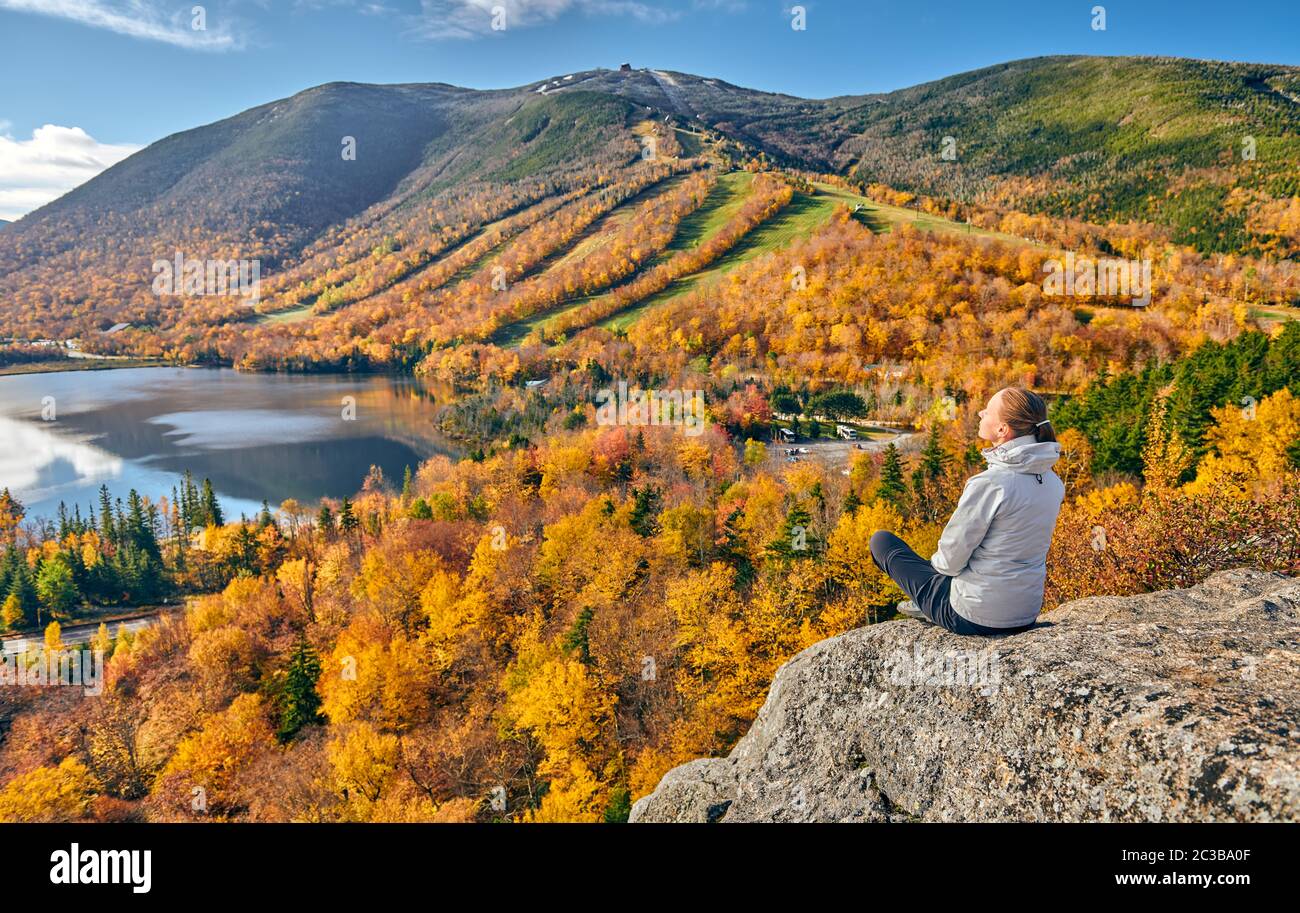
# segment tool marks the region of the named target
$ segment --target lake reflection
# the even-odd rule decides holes
[[[153,498],[168,496],[186,468],[199,480],[210,478],[230,517],[254,513],[264,498],[274,506],[290,496],[304,503],[356,493],[372,464],[380,465],[389,481],[399,485],[404,468],[436,454],[456,454],[456,446],[436,431],[434,397],[414,379],[371,376],[245,374],[228,369],[135,368],[0,377],[0,488],[7,487],[25,504],[29,517],[54,515],[60,501],[83,507],[96,502],[101,483],[123,500],[132,487]],[[355,420],[344,420],[345,397],[355,400]],[[55,421],[42,421],[43,408],[52,401]]]

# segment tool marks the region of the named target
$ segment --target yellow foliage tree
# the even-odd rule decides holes
[[[16,594],[10,594],[4,601],[3,606],[0,610],[0,626],[6,631],[16,630],[22,623],[25,617],[21,603]]]
[[[206,697],[224,700],[233,691],[251,687],[256,681],[256,664],[259,652],[256,643],[247,631],[235,625],[225,625],[200,632],[193,637],[188,658]]]
[[[462,581],[453,571],[440,570],[431,577],[420,596],[420,605],[427,623],[421,639],[426,645],[435,668],[440,672],[449,669],[457,657],[462,640],[482,622],[487,610],[486,596],[480,590]]]
[[[56,652],[62,650],[63,646],[61,638],[61,625],[56,621],[52,621],[46,628],[44,634],[44,645],[47,650]]]
[[[237,775],[262,753],[275,749],[275,738],[261,697],[255,694],[241,694],[234,699],[228,708],[207,718],[201,728],[182,739],[164,770],[164,774],[180,774],[207,790],[211,809],[221,808],[224,796]]]
[[[1196,478],[1187,487],[1188,493],[1201,494],[1219,490],[1235,491],[1244,497],[1253,484],[1278,478],[1295,470],[1290,453],[1300,440],[1300,400],[1285,387],[1256,403],[1244,408],[1231,404],[1212,411],[1217,423],[1207,432],[1207,440],[1214,449],[1199,464]]]
[[[76,820],[84,817],[95,789],[94,780],[85,765],[78,759],[70,757],[60,762],[57,767],[44,766],[14,778],[0,790],[0,822],[8,823],[25,822],[55,822]]]
[[[578,815],[565,820],[597,821],[606,804],[606,787],[589,783],[593,764],[606,749],[602,739],[613,718],[616,696],[607,692],[585,664],[567,655],[561,647],[543,642],[535,625],[523,634],[518,655],[507,671],[503,686],[505,692],[504,715],[515,728],[530,730],[545,754],[538,773],[547,778],[556,798],[538,810],[548,820],[561,813]]]
[[[592,822],[601,820],[607,803],[607,790],[585,762],[576,758],[568,758],[567,769],[561,774],[553,770],[547,791],[538,807],[529,811],[524,819],[529,823],[557,823]]]
[[[1078,496],[1075,500],[1075,506],[1091,518],[1097,519],[1121,507],[1136,503],[1141,495],[1136,486],[1129,482],[1122,482],[1105,488],[1092,490],[1085,495]]]
[[[396,735],[381,732],[370,723],[362,721],[348,726],[342,734],[330,740],[327,747],[327,757],[330,763],[337,791],[350,800],[358,799],[364,802],[376,802],[385,794],[397,773],[400,760],[400,742]]]
[[[442,560],[435,551],[427,550],[389,554],[383,550],[373,550],[366,554],[359,573],[352,583],[353,594],[373,606],[387,619],[410,631],[418,614],[421,592],[431,577],[442,568]]]
[[[734,568],[717,561],[708,567],[687,574],[670,584],[664,598],[677,619],[677,646],[682,649],[681,664],[674,683],[687,711],[681,728],[683,742],[696,753],[708,754],[720,747],[716,740],[728,741],[756,713],[772,671],[773,658],[783,653],[778,641],[790,625],[781,619],[775,600],[758,598],[746,609],[737,591]]]
[[[853,591],[866,606],[876,606],[898,601],[903,597],[897,585],[882,571],[877,568],[870,553],[870,537],[877,530],[891,531],[901,535],[903,528],[903,518],[885,501],[878,500],[872,504],[859,506],[853,513],[843,513],[828,540],[826,560],[836,580]]]
[[[340,635],[330,659],[323,668],[318,687],[322,698],[322,709],[333,724],[355,720],[369,720],[386,729],[401,732],[427,719],[430,713],[434,671],[424,646],[400,633],[395,634],[375,612],[358,614]]]
[[[679,443],[677,450],[679,459],[683,468],[689,477],[696,480],[704,480],[710,476],[712,469],[712,454],[707,444],[693,440],[684,440]]]
[[[1160,391],[1153,403],[1147,429],[1146,443],[1142,452],[1143,474],[1147,485],[1154,489],[1168,489],[1174,487],[1191,464],[1193,458],[1190,450],[1172,427],[1168,417],[1168,397],[1172,389],[1172,385]]]
[[[101,622],[95,634],[89,642],[89,647],[92,652],[98,652],[103,654],[107,658],[111,653],[113,642],[106,623]]]
[[[1094,454],[1092,446],[1084,435],[1076,429],[1070,428],[1059,433],[1057,439],[1061,449],[1061,459],[1055,468],[1065,486],[1067,493],[1073,493],[1088,482],[1091,476],[1091,466]]]
[[[662,512],[659,519],[661,530],[658,539],[664,557],[682,563],[699,566],[713,547],[713,513],[706,507],[699,507],[686,503],[668,509]]]

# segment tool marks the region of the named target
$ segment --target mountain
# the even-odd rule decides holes
[[[1217,573],[1195,587],[1124,597],[1093,597],[1068,603],[1042,616],[1037,627],[1021,635],[992,639],[961,637],[912,619],[867,626],[815,644],[781,666],[755,722],[726,758],[699,759],[673,769],[632,808],[631,822],[882,821],[1293,821],[1300,816],[1297,745],[1289,735],[1298,705],[1291,672],[1300,625],[1300,581],[1279,574],[1237,569]]]
[[[94,246],[104,233],[104,223],[143,239],[200,231],[233,238],[250,232],[271,244],[275,253],[294,252],[322,231],[379,202],[438,191],[473,179],[516,180],[538,170],[562,167],[570,159],[556,150],[571,142],[575,149],[625,112],[627,105],[603,100],[585,111],[582,98],[532,99],[519,92],[481,92],[441,85],[375,86],[333,82],[254,109],[231,118],[162,139],[18,222],[15,239],[38,234],[60,245]],[[528,139],[547,148],[521,163],[513,158],[513,144],[523,142]],[[580,126],[547,127],[571,114]],[[355,140],[355,158],[344,158],[346,138]],[[72,234],[90,231],[91,235],[74,243]]]
[[[7,220],[0,219],[0,230],[13,223],[11,221]]]
[[[641,188],[646,137],[659,137],[672,168],[763,162],[833,174],[862,188],[872,184],[984,205],[1101,222],[1138,221],[1198,250],[1283,254],[1300,248],[1300,216],[1292,199],[1300,194],[1300,70],[1294,67],[1149,58],[1046,57],[1003,64],[896,92],[813,100],[751,90],[716,79],[653,69],[584,71],[511,89],[482,91],[441,84],[371,85],[333,82],[161,140],[17,222],[0,236],[0,334],[83,336],[124,321],[138,328],[116,344],[139,347],[153,330],[198,322],[164,345],[183,344],[248,313],[161,308],[150,288],[153,264],[180,251],[205,259],[256,259],[279,309],[323,299],[334,308],[340,283],[323,277],[373,251],[410,261],[388,269],[382,287],[443,257],[520,211],[598,188]]]
[[[1300,195],[1300,67],[1159,58],[1058,56],[1009,62],[890,93],[810,100],[744,89],[719,80],[655,70],[579,74],[577,83],[548,82],[555,92],[571,86],[633,99],[639,104],[704,125],[782,161],[917,192],[964,200],[984,198],[1032,211],[1095,221],[1142,220],[1172,227],[1175,241],[1208,250],[1233,250],[1250,245],[1246,207],[1230,199],[1233,190],[1271,200]],[[953,160],[943,159],[945,137],[952,137]]]
[[[1045,57],[1002,64],[891,93],[811,100],[747,89],[716,79],[651,69],[576,73],[509,90],[481,91],[442,85],[326,84],[210,125],[165,138],[24,219],[24,224],[81,219],[93,215],[129,215],[157,227],[162,206],[194,214],[188,224],[228,224],[241,228],[272,218],[289,233],[318,231],[393,193],[401,182],[433,192],[474,176],[510,181],[581,156],[591,127],[609,126],[631,111],[609,102],[614,97],[693,123],[790,162],[925,192],[970,196],[1002,179],[1042,179],[1051,186],[1022,196],[1049,211],[1088,219],[1117,212],[1136,217],[1160,215],[1158,200],[1180,171],[1216,167],[1240,151],[1242,138],[1255,137],[1257,175],[1247,183],[1280,197],[1300,193],[1300,68],[1157,58]],[[540,145],[551,148],[512,168],[501,167],[506,143],[537,141],[514,118],[551,127],[570,114],[585,115],[587,102],[599,109],[589,121],[549,130]],[[343,161],[338,149],[345,135],[357,136],[361,152],[355,163]],[[944,136],[955,139],[955,162],[941,159]]]
[[[81,335],[124,321],[149,328],[170,319],[153,312],[151,265],[180,251],[190,258],[259,260],[263,276],[280,271],[312,242],[357,220],[395,226],[414,214],[421,225],[411,233],[437,231],[422,207],[444,201],[449,224],[472,219],[462,202],[471,197],[503,199],[514,192],[533,200],[588,182],[587,173],[635,160],[636,146],[625,133],[632,105],[618,98],[575,93],[551,98],[521,90],[477,91],[442,85],[384,86],[333,83],[158,141],[11,226],[0,246],[0,295],[26,314],[18,326],[0,305],[0,322],[18,333]],[[95,313],[70,321],[93,287]]]
[[[1153,58],[1054,57],[1008,63],[871,99],[834,119],[851,137],[839,148],[836,162],[860,178],[957,198],[980,196],[1022,209],[1101,222],[1112,219],[1149,221],[1172,228],[1175,241],[1213,252],[1252,246],[1251,204],[1300,195],[1300,68]],[[955,140],[956,161],[935,167],[935,152],[946,135]]]

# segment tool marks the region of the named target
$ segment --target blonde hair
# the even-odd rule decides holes
[[[1033,435],[1037,442],[1056,442],[1056,437],[1051,422],[1047,415],[1047,404],[1039,395],[1023,388],[1014,386],[1005,388],[1001,391],[1000,410],[1003,421],[1015,432],[1015,436]]]

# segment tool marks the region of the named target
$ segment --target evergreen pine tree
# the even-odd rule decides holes
[[[433,516],[431,508],[427,500],[422,497],[416,497],[408,509],[408,516],[413,519],[422,520],[431,520]]]
[[[332,511],[328,504],[322,500],[320,509],[317,519],[317,525],[321,532],[327,536],[333,533],[335,528],[335,519]]]
[[[642,537],[649,537],[654,535],[657,526],[656,519],[660,497],[660,491],[650,484],[633,490],[634,503],[632,512],[629,519],[629,526]]]
[[[128,499],[128,509],[122,533],[123,541],[154,560],[161,560],[161,554],[156,535],[156,509],[151,506],[146,510],[143,500],[135,489],[131,489]]]
[[[355,531],[359,527],[359,522],[353,510],[350,499],[345,496],[342,500],[339,512],[339,528],[345,533],[349,534]]]
[[[202,513],[205,525],[221,526],[225,522],[221,509],[210,480],[205,478],[202,484]]]
[[[320,722],[321,700],[315,688],[321,671],[321,663],[315,651],[304,637],[300,637],[291,655],[280,685],[280,711],[277,735],[280,740],[286,742],[293,738],[304,726]]]
[[[181,491],[181,520],[187,532],[197,526],[201,525],[200,520],[201,508],[199,502],[199,496],[191,472],[187,469],[182,480]]]
[[[747,587],[755,578],[755,570],[744,544],[745,536],[741,526],[744,517],[742,509],[738,507],[731,511],[724,523],[718,550],[721,559],[731,564],[736,570],[736,583],[738,587]]]
[[[780,535],[767,547],[767,553],[772,557],[785,561],[813,557],[820,549],[820,543],[816,538],[811,527],[812,519],[810,512],[800,503],[796,503],[788,510]]]
[[[113,524],[113,514],[111,497],[107,485],[102,485],[99,494],[100,512],[99,510],[100,524],[99,530],[102,541],[106,543],[115,543],[116,535]]]
[[[937,426],[931,429],[925,448],[922,452],[920,461],[912,475],[912,485],[915,495],[914,507],[926,518],[934,520],[946,509],[942,497],[942,481],[949,457],[942,447],[942,439]]]
[[[861,505],[861,500],[855,490],[850,489],[843,502],[842,509],[845,514],[853,514]]]
[[[25,561],[21,561],[15,568],[6,596],[16,596],[25,618],[29,620],[39,613],[39,602],[34,579]]]
[[[257,561],[258,556],[256,537],[246,522],[241,522],[235,534],[233,547],[228,560],[232,571],[238,576],[249,575],[254,575],[258,572]]]
[[[877,489],[877,497],[899,511],[905,511],[906,489],[903,478],[903,469],[901,456],[895,444],[891,442],[886,448]]]
[[[926,481],[932,481],[942,478],[950,458],[942,446],[942,437],[937,426],[931,429],[921,456],[920,468]]]

